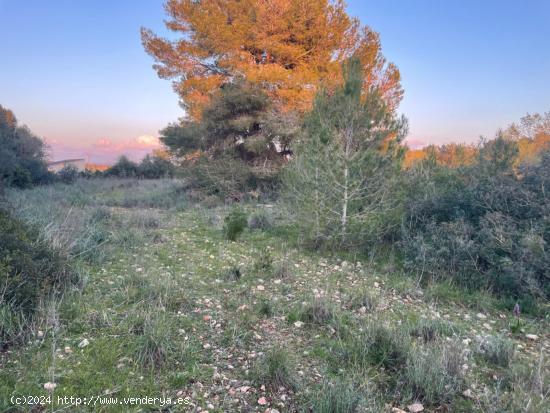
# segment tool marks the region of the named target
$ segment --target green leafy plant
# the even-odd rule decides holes
[[[224,233],[227,239],[231,241],[236,241],[237,239],[247,227],[247,215],[243,210],[239,208],[234,208],[225,218]]]

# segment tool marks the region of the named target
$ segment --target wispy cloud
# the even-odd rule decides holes
[[[404,143],[411,149],[419,149],[427,145],[428,144],[426,141],[419,138],[409,137],[407,137]]]
[[[85,158],[88,162],[113,164],[119,156],[125,155],[134,160],[139,160],[154,149],[161,147],[158,137],[150,135],[142,135],[135,138],[122,141],[114,141],[108,138],[101,138],[89,145],[84,146],[72,145],[61,141],[51,140],[47,141],[50,148],[49,156],[51,160],[58,160],[70,158]]]

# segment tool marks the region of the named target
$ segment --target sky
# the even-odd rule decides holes
[[[94,163],[112,163],[122,152],[136,159],[158,146],[158,131],[184,114],[169,81],[159,79],[152,67],[153,61],[142,48],[138,29],[143,26],[165,35],[163,0],[0,0],[0,93],[0,104],[13,110],[20,121],[50,144],[52,160],[81,156]],[[550,112],[550,0],[510,0],[348,0],[348,12],[380,33],[384,56],[400,68],[405,95],[399,110],[409,119],[410,131],[407,140],[412,148],[431,143],[474,142],[481,136],[492,137],[499,127],[505,127],[528,113]]]

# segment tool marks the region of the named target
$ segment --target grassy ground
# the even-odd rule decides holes
[[[316,254],[300,249],[290,236],[291,230],[273,206],[246,205],[247,212],[268,218],[262,229],[246,230],[236,243],[224,239],[222,228],[228,207],[190,203],[177,181],[96,180],[8,193],[8,197],[17,215],[41,228],[44,237],[70,254],[82,281],[60,301],[45,303],[26,343],[0,354],[0,411],[29,411],[29,407],[11,405],[12,395],[54,396],[153,397],[188,398],[188,405],[108,405],[82,406],[50,405],[34,411],[195,411],[226,412],[258,411],[371,412],[414,410],[413,403],[421,403],[425,411],[476,412],[540,412],[549,410],[549,368],[550,332],[548,320],[521,318],[521,329],[512,334],[510,326],[516,323],[510,312],[498,311],[486,295],[465,296],[448,284],[422,289],[390,264]],[[56,383],[53,391],[45,390],[44,383]]]

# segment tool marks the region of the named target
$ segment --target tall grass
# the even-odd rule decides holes
[[[17,217],[39,230],[41,238],[56,249],[64,252],[71,257],[86,259],[95,262],[100,262],[106,257],[108,244],[113,242],[128,247],[140,243],[145,232],[164,226],[170,221],[166,212],[183,209],[187,203],[180,180],[162,179],[153,181],[132,179],[80,179],[71,185],[57,184],[25,190],[9,189],[6,194],[8,202]],[[119,208],[132,208],[122,213]]]

